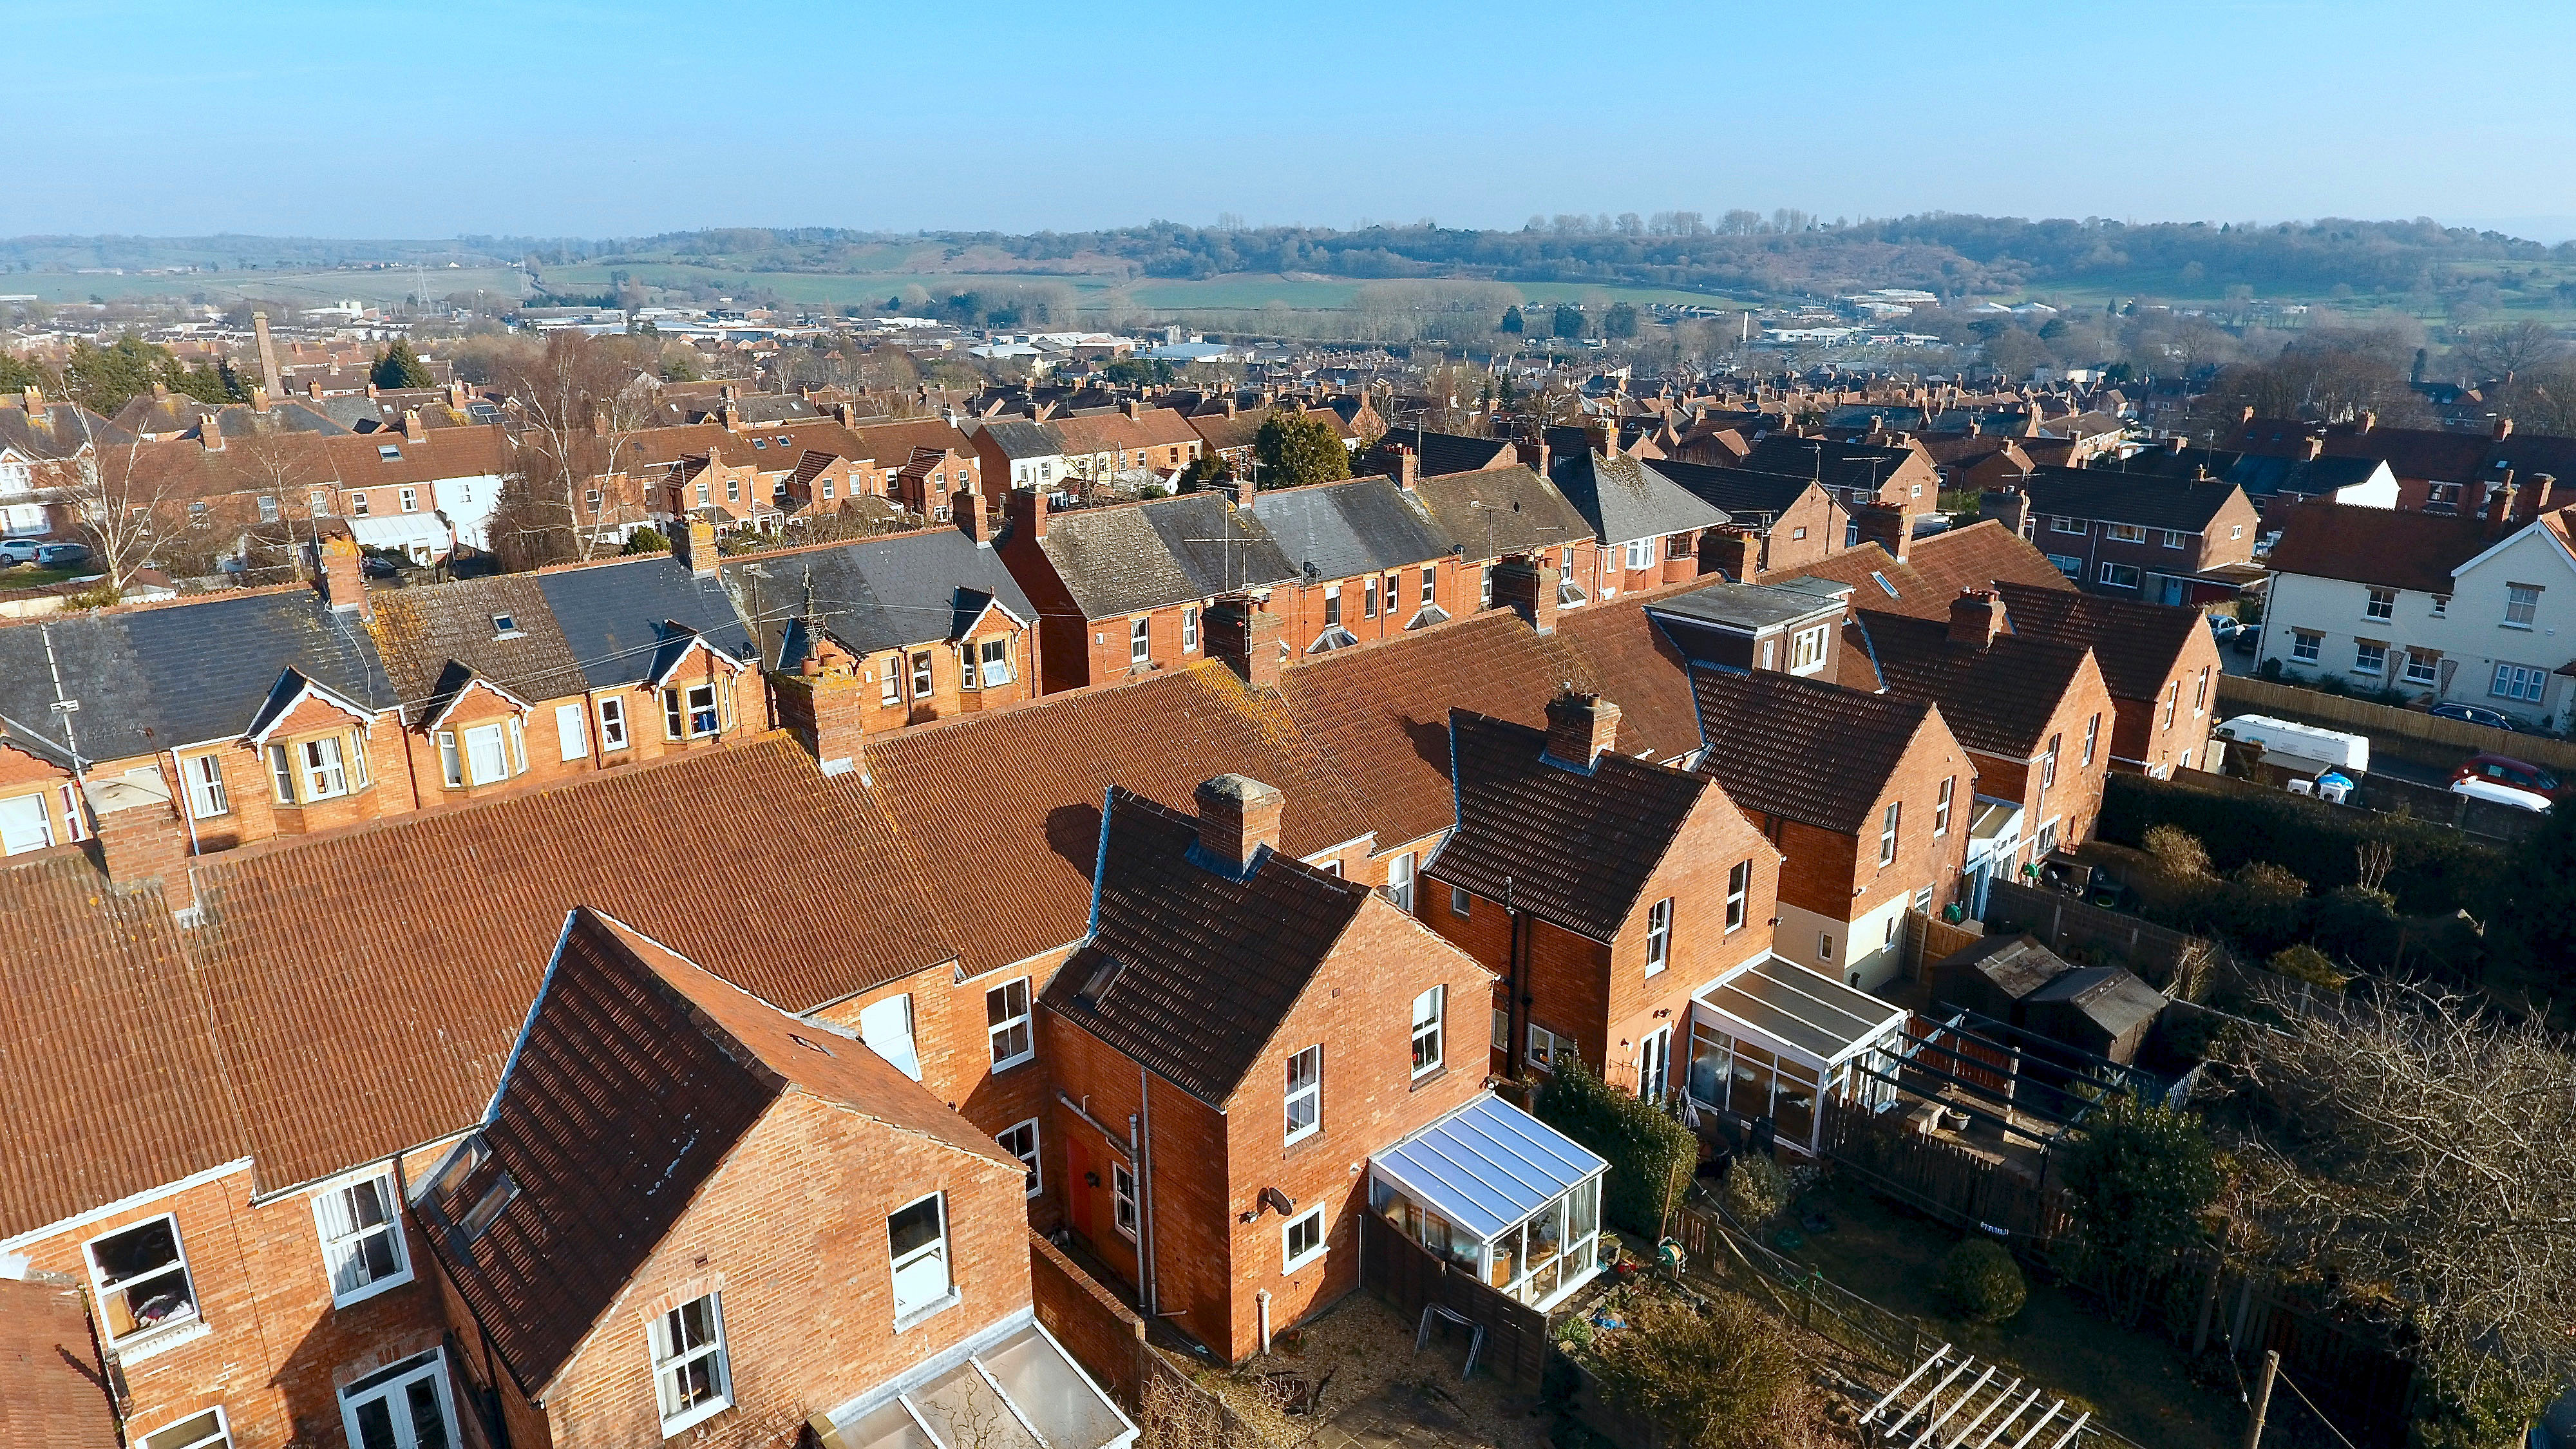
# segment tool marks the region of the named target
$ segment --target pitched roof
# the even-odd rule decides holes
[[[2006,582],[1999,585],[2011,629],[2017,634],[2092,648],[2113,697],[2146,701],[2159,696],[2183,652],[2197,636],[2207,637],[2206,616],[2199,610]]]
[[[754,658],[755,647],[719,577],[695,575],[688,564],[670,555],[651,555],[540,573],[537,583],[587,686],[595,689],[628,686],[650,679],[666,647],[677,637],[670,624],[693,632],[732,659]]]
[[[959,638],[987,603],[996,603],[1033,626],[1038,612],[991,547],[981,547],[955,527],[940,527],[861,541],[765,553],[724,563],[722,575],[743,616],[776,620],[803,613],[810,589],[815,624],[860,655]],[[783,629],[771,622],[762,628],[762,653],[790,669],[803,657],[780,658]]]
[[[2377,586],[2448,595],[2455,588],[2452,571],[2492,545],[2497,539],[2487,520],[2474,516],[2432,514],[2310,501],[2275,514],[2281,531],[2266,561],[2272,572],[2334,579]]]
[[[1418,476],[1427,477],[1484,469],[1514,455],[1514,444],[1510,439],[1450,434],[1400,426],[1385,433],[1367,455],[1368,466],[1392,471],[1396,466],[1396,448],[1411,448],[1417,456]]]
[[[1727,514],[1628,454],[1604,455],[1583,447],[1552,463],[1550,477],[1602,542],[1614,544],[1721,525],[1729,521]]]
[[[1696,580],[1656,590],[1622,594],[1617,600],[1559,613],[1554,636],[1583,666],[1575,678],[1622,709],[1617,745],[1622,754],[1661,761],[1676,759],[1695,748],[1700,738],[1684,657],[1647,613],[1648,608],[1702,585]]]
[[[576,658],[546,601],[538,575],[502,574],[435,585],[375,592],[368,626],[400,700],[415,707],[439,694],[451,660],[525,699],[542,699],[580,692],[585,684]],[[505,638],[495,620],[506,617],[514,628]]]
[[[1872,810],[1911,744],[1940,717],[1932,704],[1767,670],[1751,672],[1703,666],[1690,674],[1705,748],[1696,768],[1717,779],[1740,807],[1852,836],[1873,825]]]
[[[950,929],[970,973],[999,969],[1077,940],[1085,931],[1102,801],[1113,783],[1156,798],[1186,799],[1201,780],[1236,772],[1270,783],[1286,795],[1282,848],[1299,857],[1366,835],[1367,817],[1343,782],[1299,730],[1276,694],[1252,691],[1221,664],[1204,662],[1137,681],[1058,694],[1009,711],[962,718],[870,739],[864,748],[864,767],[917,856],[932,873],[971,867],[980,878],[1007,883],[960,913]]]
[[[1416,494],[1450,542],[1463,550],[1460,557],[1469,562],[1484,562],[1510,554],[1541,549],[1593,536],[1591,525],[1554,485],[1524,466],[1514,465],[1417,480]]]
[[[1918,456],[1909,448],[1830,439],[1773,434],[1760,440],[1745,461],[1746,468],[1792,477],[1809,478],[1829,487],[1875,491],[1910,457]]]
[[[566,911],[584,903],[617,914],[765,999],[807,1011],[951,958],[939,909],[882,810],[854,776],[828,778],[783,735],[610,772],[577,783],[207,858],[194,872],[209,922],[190,944],[263,1187],[288,1186],[449,1134],[472,1122],[488,1099]]]
[[[1773,518],[1795,505],[1809,489],[1820,486],[1804,473],[1793,475],[1766,472],[1751,468],[1727,468],[1659,458],[1650,465],[1651,469],[1727,515],[1731,521],[1766,532]]]
[[[1986,519],[1909,542],[1909,566],[1941,602],[1946,617],[1946,599],[1969,587],[1984,588],[2004,581],[2071,592],[2075,586],[2048,561],[2043,551],[1996,520]]]
[[[66,459],[78,456],[86,449],[125,445],[132,441],[131,433],[95,413],[88,414],[84,431],[83,408],[70,402],[48,402],[40,404],[44,416],[40,423],[25,407],[23,394],[0,402],[0,452],[14,452],[26,459]]]
[[[0,948],[0,1118],[10,1125],[0,1136],[0,1240],[246,1156],[240,1122],[222,1085],[224,1067],[205,1031],[204,1009],[177,930],[158,890],[110,891],[75,847],[0,861],[0,919],[7,922],[6,946]]]
[[[1944,720],[1964,746],[2023,760],[2040,754],[2047,725],[2069,689],[2077,685],[2091,658],[2086,647],[2009,633],[1999,634],[1985,650],[1950,644],[1946,623],[1863,609],[1858,620],[1888,693],[1938,705]]]
[[[521,1386],[540,1393],[651,1255],[736,1144],[781,1097],[799,1093],[1019,1171],[1021,1166],[860,1042],[822,1026],[794,1019],[638,932],[585,907],[571,912],[481,1129],[428,1186],[429,1240]],[[497,1211],[474,1212],[496,1193]]]
[[[40,1279],[0,1278],[0,1385],[0,1443],[25,1449],[119,1449],[124,1442],[80,1285],[64,1276],[48,1274]]]
[[[62,615],[0,627],[0,713],[59,740],[65,715],[52,709],[58,672],[63,696],[81,703],[71,725],[81,753],[90,759],[116,759],[241,735],[287,668],[370,710],[388,708],[397,701],[373,638],[354,611],[334,612],[311,588],[294,587],[229,593],[165,604]]]
[[[1095,878],[1098,927],[1053,979],[1044,996],[1050,1009],[1209,1105],[1225,1105],[1371,894],[1367,886],[1325,873],[1275,851],[1262,853],[1241,880],[1194,859],[1196,818],[1115,786],[1109,792]]]
[[[1287,581],[1302,576],[1253,514],[1212,489],[1134,504],[1066,511],[1050,518],[1039,546],[1088,620],[1109,618]]]
[[[1339,579],[1433,561],[1449,553],[1449,542],[1434,526],[1427,511],[1390,478],[1371,477],[1255,493],[1250,509],[1289,562],[1319,580]]]
[[[1066,439],[1053,427],[1043,422],[1015,419],[988,422],[978,425],[977,436],[990,441],[1004,458],[1012,460],[1059,456],[1069,451]]]
[[[1458,826],[1425,869],[1433,878],[1499,901],[1508,893],[1514,907],[1595,941],[1610,942],[1627,920],[1646,881],[1671,847],[1690,812],[1713,786],[1710,779],[1605,751],[1586,771],[1543,758],[1547,732],[1461,709],[1451,713]]]
[[[2083,468],[2039,466],[2022,483],[2034,514],[2076,519],[2097,520],[2183,532],[2205,532],[2219,511],[2232,500],[2244,500],[2243,488],[2223,481],[2201,482]]]

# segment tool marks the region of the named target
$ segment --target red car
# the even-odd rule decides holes
[[[2477,779],[2545,795],[2554,800],[2564,797],[2569,788],[2551,771],[2514,758],[2492,753],[2479,753],[2462,764],[2454,774],[2453,781]]]

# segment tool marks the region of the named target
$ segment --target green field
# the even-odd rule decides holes
[[[291,271],[239,270],[162,275],[37,272],[0,274],[0,293],[33,293],[48,302],[84,302],[95,296],[108,301],[155,297],[202,298],[218,305],[246,298],[275,299],[320,307],[348,298],[371,304],[398,303],[411,295],[421,283],[436,297],[479,290],[510,298],[519,295],[519,273],[513,268],[438,268]]]

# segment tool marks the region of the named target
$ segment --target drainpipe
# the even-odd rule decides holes
[[[1270,1353],[1272,1344],[1270,1313],[1271,1292],[1265,1288],[1256,1292],[1259,1351],[1265,1356]]]
[[[1149,1321],[1154,1313],[1150,1282],[1150,1235],[1143,1205],[1144,1194],[1140,1145],[1140,1120],[1138,1114],[1131,1114],[1128,1123],[1128,1146],[1130,1167],[1134,1175],[1139,1206],[1139,1234],[1137,1251],[1139,1310]]]
[[[1526,1081],[1525,1051],[1528,1029],[1526,985],[1524,967],[1526,929],[1524,919],[1513,907],[1513,880],[1506,876],[1502,905],[1506,913],[1509,935],[1507,951],[1507,1008],[1506,1077],[1516,1083]]]
[[[1145,1279],[1146,1315],[1149,1319],[1158,1316],[1159,1295],[1158,1266],[1154,1230],[1154,1199],[1152,1163],[1150,1104],[1150,1073],[1140,1065],[1140,1115],[1134,1123],[1138,1153],[1136,1160],[1140,1203],[1140,1259]]]

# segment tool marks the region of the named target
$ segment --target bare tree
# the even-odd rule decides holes
[[[134,433],[119,457],[99,449],[87,406],[75,407],[85,441],[77,462],[71,496],[96,558],[103,566],[109,590],[120,596],[153,553],[169,491],[167,473],[143,468],[142,433]]]
[[[524,424],[519,433],[515,476],[507,482],[515,535],[530,537],[528,546],[512,548],[541,562],[554,558],[593,559],[606,545],[605,532],[617,519],[616,489],[588,485],[637,463],[631,446],[637,434],[655,423],[653,385],[628,348],[567,329],[553,333],[534,357],[504,359],[496,369],[496,378],[519,406]]]
[[[2563,358],[2567,348],[2556,328],[2536,321],[2518,321],[2464,330],[2454,343],[2454,357],[2466,368],[2471,382],[2492,378],[2511,382],[2517,375]]]

